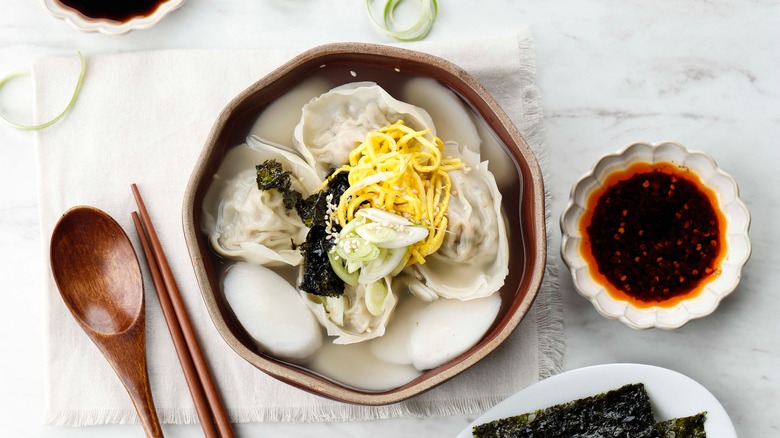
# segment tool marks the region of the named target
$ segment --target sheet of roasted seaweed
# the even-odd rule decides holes
[[[677,418],[657,423],[647,434],[636,438],[706,438],[706,433],[704,427],[707,413],[703,412],[692,416]]]
[[[475,438],[574,438],[633,438],[650,429],[656,424],[649,397],[642,383],[626,385],[618,389],[525,414],[506,418],[475,426],[472,431]]]

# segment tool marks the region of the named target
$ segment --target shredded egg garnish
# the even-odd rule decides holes
[[[452,184],[447,172],[466,167],[458,157],[443,157],[444,143],[438,137],[426,138],[431,129],[416,131],[400,120],[392,124],[368,133],[365,140],[349,154],[349,163],[338,169],[334,173],[347,172],[350,186],[342,195],[332,216],[344,228],[349,221],[353,221],[359,208],[376,208],[393,213],[429,230],[426,238],[410,246],[410,256],[408,264],[425,263],[425,257],[437,251],[442,244],[447,227],[448,220],[446,214]]]

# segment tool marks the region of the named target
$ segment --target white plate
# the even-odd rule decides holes
[[[738,438],[727,412],[714,396],[703,386],[686,376],[667,369],[653,366],[636,364],[608,364],[577,369],[557,375],[537,383],[504,400],[478,418],[459,434],[456,438],[472,438],[471,430],[473,426],[495,420],[528,412],[577,399],[602,393],[630,383],[643,383],[647,389],[657,421],[693,415],[703,411],[707,412],[705,428],[708,438]]]

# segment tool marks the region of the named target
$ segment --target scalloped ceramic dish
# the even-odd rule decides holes
[[[742,268],[749,258],[751,249],[748,233],[750,218],[748,210],[740,199],[736,183],[729,175],[720,170],[713,159],[705,153],[690,151],[680,144],[669,142],[656,144],[635,143],[617,153],[604,156],[595,165],[590,172],[580,179],[572,189],[570,200],[561,217],[562,240],[561,245],[562,258],[570,269],[575,287],[580,294],[591,301],[600,314],[608,318],[617,319],[635,329],[657,328],[668,329],[679,328],[691,320],[711,314],[718,306],[721,300],[732,292],[739,282]],[[714,193],[720,210],[725,220],[725,254],[720,263],[720,274],[704,283],[699,294],[668,306],[658,305],[639,307],[623,299],[615,298],[607,289],[606,285],[594,277],[582,252],[585,238],[580,231],[580,222],[586,213],[589,197],[593,192],[601,187],[607,176],[616,171],[621,171],[638,162],[651,163],[670,163],[697,176],[703,185]]]
[[[509,118],[488,93],[471,75],[448,61],[423,53],[387,46],[358,43],[342,43],[320,46],[300,54],[242,92],[227,105],[214,124],[192,175],[184,196],[183,215],[184,234],[204,301],[218,332],[236,353],[263,372],[301,389],[327,398],[364,405],[381,405],[402,401],[445,382],[485,357],[509,337],[530,307],[541,284],[546,258],[544,191],[541,171],[533,153]],[[466,352],[398,387],[380,392],[361,390],[322,376],[305,368],[287,363],[261,351],[237,322],[230,309],[220,285],[219,267],[221,262],[210,249],[209,239],[201,230],[204,196],[228,149],[244,141],[250,128],[260,114],[306,79],[321,79],[341,84],[355,81],[355,77],[378,83],[390,92],[408,77],[431,77],[453,92],[481,117],[500,143],[495,150],[508,164],[505,184],[499,183],[510,233],[510,271],[501,290],[504,301],[492,326],[481,340]]]
[[[100,32],[106,34],[117,35],[126,33],[132,30],[137,30],[150,28],[158,23],[166,16],[183,5],[187,0],[168,0],[158,6],[154,12],[148,15],[136,17],[125,22],[121,22],[108,19],[89,17],[76,10],[61,3],[57,0],[43,0],[43,3],[48,12],[53,16],[64,20],[74,28],[80,31],[87,32]]]

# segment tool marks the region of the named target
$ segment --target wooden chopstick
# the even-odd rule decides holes
[[[210,438],[218,436],[211,412],[190,353],[187,347],[185,339],[173,309],[172,304],[157,264],[149,242],[137,213],[133,211],[132,216],[153,281],[166,323],[170,333],[195,406],[198,417],[204,432],[205,437]]]
[[[232,438],[234,434],[197,339],[170,267],[137,186],[132,183],[131,188],[139,209],[140,218],[143,224],[144,234],[150,244],[153,263],[161,275],[165,290],[171,302],[174,316],[179,325],[186,345],[186,349],[189,353],[213,419],[221,437],[226,438]],[[208,423],[201,420],[202,424]],[[183,364],[188,361],[184,360]]]

